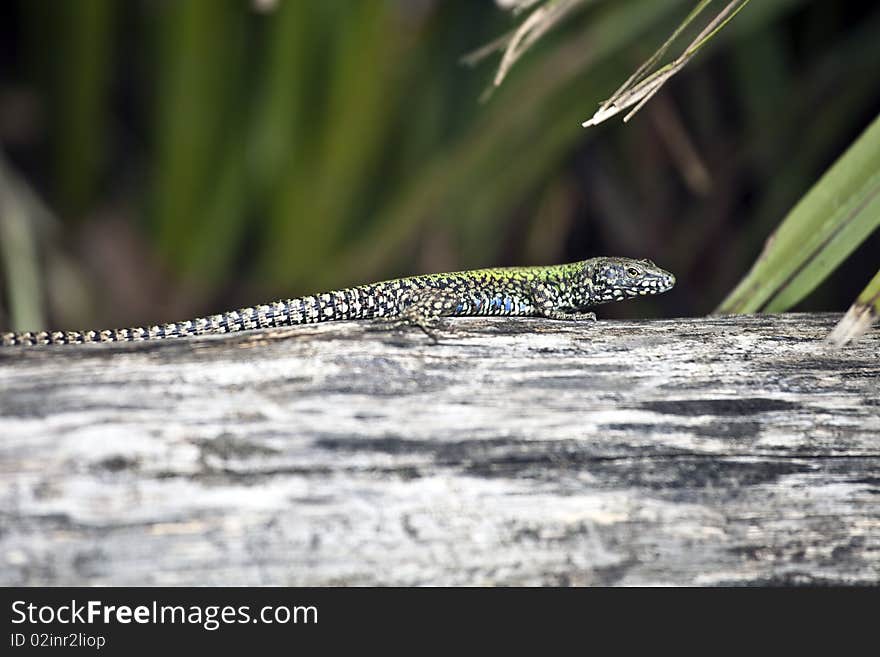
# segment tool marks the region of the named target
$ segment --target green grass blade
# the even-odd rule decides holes
[[[863,335],[877,320],[880,315],[880,270],[860,294],[855,302],[829,335],[827,339],[830,343],[841,346]]]
[[[57,106],[53,109],[57,114],[57,145],[56,172],[58,184],[58,204],[63,214],[78,220],[91,202],[99,179],[104,143],[107,131],[107,101],[109,80],[114,62],[110,55],[114,36],[114,14],[118,8],[118,4],[105,0],[85,0],[75,4],[64,4],[59,7],[66,23],[63,29],[57,54],[56,83],[59,87]]]
[[[277,189],[277,199],[270,218],[264,254],[267,277],[282,284],[304,280],[325,263],[346,239],[351,220],[368,191],[370,176],[380,159],[385,140],[394,130],[392,115],[398,91],[394,84],[400,59],[397,45],[386,37],[393,24],[388,5],[376,1],[352,5],[341,24],[331,26],[334,39],[332,48],[328,47],[324,86],[327,91],[320,116],[308,129],[313,141],[308,157],[302,157],[285,171],[284,184]]]
[[[880,225],[880,117],[878,117],[811,189],[791,211],[767,242],[763,252],[747,275],[717,309],[717,313],[777,312],[789,309],[808,294]]]
[[[178,270],[188,269],[188,245],[195,243],[203,230],[210,228],[205,209],[216,190],[218,174],[217,165],[227,153],[229,127],[237,124],[238,103],[241,93],[238,83],[244,10],[231,3],[193,0],[189,2],[161,4],[156,28],[161,75],[157,81],[157,101],[153,174],[154,200],[153,219],[159,251],[168,263]]]
[[[20,331],[39,329],[45,326],[45,302],[43,274],[39,266],[38,239],[36,232],[39,222],[35,215],[47,212],[38,201],[30,188],[12,170],[7,164],[4,156],[0,152],[0,264],[6,282],[11,329]]]

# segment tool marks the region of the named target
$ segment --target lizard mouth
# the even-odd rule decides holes
[[[666,292],[674,287],[676,280],[672,274],[667,273],[662,275],[654,276],[645,279],[631,287],[627,291],[627,296],[631,298],[633,297],[660,294]]]

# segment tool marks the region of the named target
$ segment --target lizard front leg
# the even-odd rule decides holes
[[[556,310],[551,310],[541,315],[549,319],[567,321],[597,321],[597,315],[593,312],[572,312],[572,313]]]
[[[559,298],[559,294],[543,282],[534,283],[531,289],[530,294],[533,304],[539,315],[549,319],[565,321],[597,321],[596,313],[592,312],[569,311],[560,307]]]

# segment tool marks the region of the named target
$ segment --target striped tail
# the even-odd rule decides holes
[[[95,331],[45,331],[0,334],[0,346],[66,344],[78,344],[98,342],[125,342],[177,338],[230,333],[246,330],[287,326],[331,321],[393,316],[398,312],[400,293],[414,284],[399,280],[360,286],[309,296],[295,298],[185,321],[153,326]]]
[[[153,326],[105,330],[69,331],[50,331],[7,333],[0,334],[0,346],[30,346],[56,344],[78,344],[100,342],[124,342],[165,339],[229,333],[252,329],[277,327],[316,322],[334,318],[323,316],[315,310],[315,297],[303,297],[238,310],[196,319]]]

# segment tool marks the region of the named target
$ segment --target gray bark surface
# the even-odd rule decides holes
[[[880,331],[838,350],[822,342],[839,315],[781,315],[571,324],[534,319],[461,319],[445,323],[440,344],[433,345],[417,330],[402,333],[354,322],[164,342],[0,350],[0,585],[666,585],[880,583]]]

